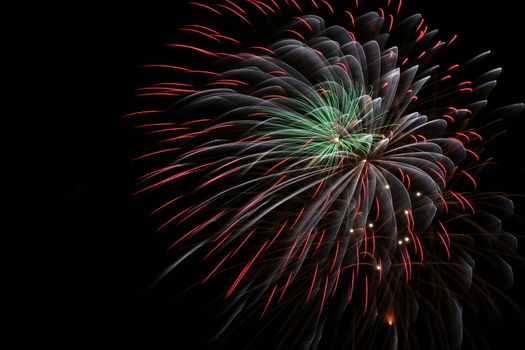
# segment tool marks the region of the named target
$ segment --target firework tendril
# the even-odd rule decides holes
[[[300,343],[302,348],[320,348],[333,327],[347,328],[344,344],[370,344],[364,330],[381,333],[389,349],[416,343],[415,325],[421,309],[430,320],[434,347],[441,349],[460,347],[463,338],[462,303],[475,301],[483,289],[474,271],[474,261],[482,258],[497,266],[505,280],[512,283],[512,269],[500,256],[516,250],[516,238],[503,230],[501,221],[513,213],[512,202],[503,195],[478,191],[476,175],[489,161],[480,153],[493,130],[478,130],[471,121],[481,118],[490,126],[494,115],[521,114],[522,105],[509,106],[485,113],[486,100],[501,70],[494,69],[472,77],[469,72],[487,57],[486,52],[468,61],[446,66],[439,65],[441,53],[456,41],[456,34],[441,40],[419,14],[400,18],[401,0],[340,4],[322,0],[226,0],[213,2],[189,2],[188,7],[202,14],[203,21],[182,26],[179,41],[168,45],[179,54],[196,58],[191,67],[163,64],[147,65],[169,78],[139,90],[149,108],[129,114],[153,141],[153,151],[138,157],[158,166],[143,177],[137,193],[160,192],[171,196],[153,212],[164,220],[158,229],[173,235],[172,248],[183,252],[170,270],[187,257],[199,253],[210,267],[202,282],[217,278],[231,278],[228,290],[223,291],[232,310],[227,326],[246,311],[257,312],[262,320],[288,308],[303,320],[310,335]]]

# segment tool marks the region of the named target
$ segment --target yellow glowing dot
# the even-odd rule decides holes
[[[354,231],[354,229],[350,229],[350,233],[353,233]]]
[[[405,214],[409,214],[409,211],[407,210],[404,211]]]
[[[335,143],[339,143],[340,141],[339,137],[335,136],[334,138],[333,136],[332,142]]]
[[[371,228],[374,226],[373,223],[369,223],[368,227],[369,226]]]
[[[389,326],[392,326],[394,324],[395,320],[393,313],[389,312],[385,315],[385,320]]]
[[[381,270],[381,266],[379,265],[377,265],[376,268],[377,270]]]
[[[409,237],[405,237],[404,240],[407,242],[409,242],[410,238],[409,240]]]
[[[385,184],[385,188],[388,189],[391,187],[387,184],[386,186]]]
[[[399,245],[402,245],[403,243],[402,239],[401,241],[400,239],[398,242]]]
[[[421,192],[416,192],[416,196],[419,196],[417,197],[421,196]]]

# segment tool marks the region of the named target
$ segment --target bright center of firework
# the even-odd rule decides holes
[[[290,97],[291,104],[285,109],[279,108],[279,110],[271,109],[265,110],[270,118],[265,124],[267,128],[263,136],[269,136],[273,139],[277,138],[287,144],[289,153],[296,158],[304,159],[306,166],[336,166],[343,159],[362,159],[368,155],[376,141],[381,140],[381,126],[375,123],[379,117],[374,109],[373,102],[369,95],[358,85],[346,86],[341,83],[330,81],[326,81],[315,85],[315,92],[305,95],[301,93],[294,97]]]

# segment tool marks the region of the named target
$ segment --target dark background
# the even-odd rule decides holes
[[[140,140],[119,117],[134,109],[133,89],[142,85],[146,74],[140,66],[158,60],[162,52],[162,45],[173,40],[178,26],[186,20],[181,1],[145,1],[140,4],[109,0],[104,1],[3,1],[1,14],[3,57],[7,59],[0,71],[8,91],[4,93],[3,140],[7,141],[3,153],[6,160],[4,190],[8,204],[5,236],[18,242],[5,250],[14,254],[10,270],[13,279],[6,288],[13,291],[11,325],[21,333],[17,341],[43,341],[75,347],[86,343],[100,346],[132,344],[145,340],[151,349],[158,342],[168,342],[170,348],[183,349],[182,341],[191,341],[196,349],[205,347],[215,318],[199,304],[202,291],[172,303],[167,295],[146,293],[146,289],[167,260],[152,233],[154,226],[146,217],[141,201],[131,197],[132,189],[140,172],[129,160],[141,151]],[[518,51],[524,36],[522,13],[514,1],[485,2],[470,0],[441,1],[410,1],[405,13],[421,12],[430,24],[445,33],[461,33],[459,44],[467,57],[489,49],[493,51],[493,67],[501,66],[504,70],[492,99],[495,105],[525,101],[523,57]],[[509,126],[509,133],[494,143],[492,152],[502,165],[489,181],[511,194],[524,194],[521,133],[525,125],[523,116]],[[519,349],[525,324],[503,308],[504,318],[487,335],[494,349]],[[523,306],[525,288],[524,267],[516,266],[516,285],[509,293]],[[524,200],[517,198],[516,211],[525,218]],[[519,225],[514,225],[514,233],[523,233]],[[525,243],[521,238],[521,253]]]

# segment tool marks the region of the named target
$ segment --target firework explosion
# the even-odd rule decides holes
[[[322,0],[266,0],[240,1],[226,0],[213,3],[190,2],[190,7],[202,12],[203,22],[182,26],[183,40],[169,45],[180,54],[196,55],[193,66],[158,64],[148,66],[176,79],[141,88],[139,95],[169,100],[160,108],[151,108],[128,115],[140,121],[136,128],[145,129],[157,148],[138,158],[166,162],[143,177],[138,192],[163,192],[172,196],[153,212],[165,219],[158,229],[174,234],[171,248],[182,252],[169,271],[190,255],[201,253],[210,269],[201,281],[233,277],[224,293],[232,310],[223,331],[245,312],[256,312],[263,319],[290,309],[300,319],[307,335],[293,346],[316,348],[328,345],[326,338],[337,327],[346,329],[339,344],[365,347],[374,344],[369,334],[381,335],[383,347],[394,348],[415,345],[417,335],[414,329],[422,311],[431,326],[426,331],[436,349],[455,348],[463,343],[462,303],[469,303],[487,290],[474,272],[474,262],[481,258],[498,266],[505,279],[512,282],[512,270],[498,254],[516,250],[514,237],[502,230],[501,220],[512,214],[512,202],[502,195],[478,193],[475,176],[487,163],[478,152],[485,144],[482,132],[474,128],[471,121],[481,115],[500,71],[496,69],[471,78],[467,73],[488,55],[484,53],[462,64],[438,66],[440,52],[455,42],[456,35],[441,40],[420,15],[398,18],[403,2],[386,0],[381,7],[358,3],[342,5]],[[521,104],[501,108],[498,113],[521,113]],[[225,271],[234,271],[233,275],[218,276]]]

